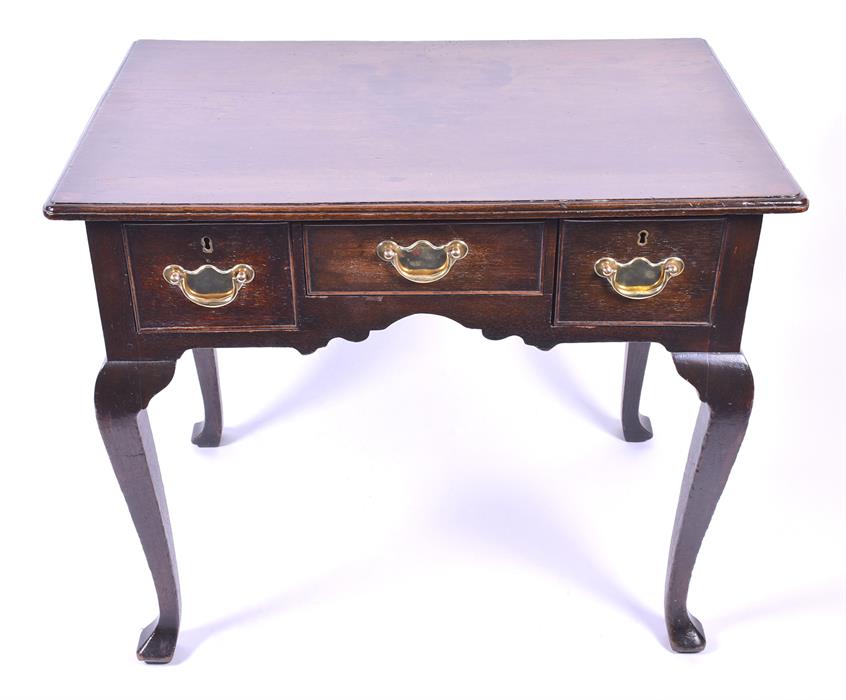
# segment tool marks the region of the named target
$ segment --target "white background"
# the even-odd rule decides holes
[[[838,3],[530,2],[146,2],[6,4],[1,32],[3,245],[2,482],[0,489],[0,695],[4,698],[230,697],[353,698],[841,698],[846,697],[844,463],[844,53]],[[494,344],[442,317],[411,317],[357,345],[338,340],[309,357],[285,349],[220,352],[227,443],[217,450],[199,450],[188,441],[202,404],[189,358],[150,409],[170,505],[183,589],[184,625],[174,664],[149,668],[133,659],[138,632],[155,615],[155,599],[143,557],[95,426],[91,390],[104,353],[82,222],[48,223],[39,211],[98,99],[130,44],[136,38],[229,39],[423,39],[690,37],[707,37],[775,146],[812,201],[809,213],[766,218],[748,313],[744,349],[757,378],[756,406],[744,447],[701,553],[690,595],[691,608],[705,625],[709,648],[698,656],[669,653],[662,621],[662,586],[673,513],[698,401],[661,347],[653,348],[642,402],[657,435],[640,446],[619,440],[618,411],[623,345],[568,345],[543,353],[513,338]]]

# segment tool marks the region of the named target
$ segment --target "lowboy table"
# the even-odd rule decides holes
[[[43,211],[51,219],[85,219],[107,353],[94,393],[98,425],[150,566],[158,598],[160,616],[142,632],[137,657],[148,662],[170,662],[178,639],[180,595],[170,526],[146,406],[169,383],[182,352],[193,349],[206,412],[192,439],[203,448],[220,444],[222,421],[215,352],[217,347],[282,346],[309,353],[338,336],[355,342],[411,313],[440,314],[495,339],[516,334],[541,350],[573,341],[626,341],[627,349],[622,407],[623,436],[630,441],[647,440],[653,433],[638,404],[650,342],[670,349],[679,374],[697,389],[702,402],[682,486],[670,551],[665,600],[666,623],[672,649],[696,653],[706,644],[701,625],[687,610],[687,590],[698,550],[743,438],[753,401],[753,377],[739,346],[763,213],[805,211],[808,201],[774,152],[705,41],[678,40],[412,43],[269,43],[141,41],[133,45]]]

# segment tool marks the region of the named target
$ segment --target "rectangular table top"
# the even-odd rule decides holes
[[[49,218],[260,218],[336,214],[390,216],[404,213],[501,213],[510,215],[579,212],[735,212],[802,211],[808,202],[754,120],[707,44],[699,39],[662,40],[422,42],[240,42],[136,41],[97,109],[44,211]]]

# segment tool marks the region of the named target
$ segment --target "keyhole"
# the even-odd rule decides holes
[[[213,244],[211,238],[207,236],[202,236],[201,241],[202,251],[207,254],[213,253]]]
[[[645,246],[648,241],[649,232],[645,230],[641,230],[638,234],[638,238],[637,243],[640,246]]]

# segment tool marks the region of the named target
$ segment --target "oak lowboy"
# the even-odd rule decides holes
[[[657,341],[671,351],[678,370],[699,392],[702,403],[682,488],[671,546],[665,601],[667,627],[672,648],[686,653],[704,648],[703,628],[687,611],[687,591],[697,552],[745,433],[754,385],[739,346],[763,213],[806,210],[807,200],[764,138],[708,47],[699,40],[593,42],[310,43],[138,42],[133,46],[44,210],[51,219],[85,219],[108,357],[94,391],[98,423],[153,575],[161,614],[142,634],[137,656],[148,662],[170,661],[179,629],[180,602],[172,535],[145,408],[168,383],[184,350],[193,349],[206,412],[192,439],[202,447],[219,445],[223,424],[214,347],[283,346],[310,353],[336,337],[357,341],[411,313],[441,314],[494,339],[514,335],[543,350],[572,341],[626,341],[627,347],[622,406],[623,436],[633,442],[652,437],[650,422],[638,410],[649,344]]]

